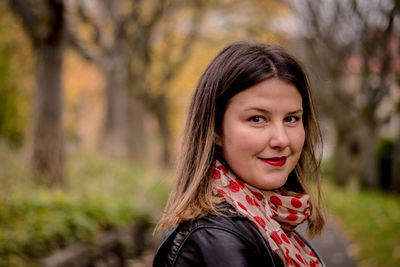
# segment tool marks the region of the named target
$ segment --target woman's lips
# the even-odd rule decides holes
[[[277,167],[283,166],[286,162],[287,157],[283,156],[284,157],[280,157],[264,158],[260,158],[262,162],[266,163],[273,166],[279,166]]]

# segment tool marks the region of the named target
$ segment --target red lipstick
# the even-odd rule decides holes
[[[284,157],[280,157],[264,158],[260,158],[263,162],[273,166],[277,166],[278,167],[283,166],[286,162],[287,157],[283,156]]]

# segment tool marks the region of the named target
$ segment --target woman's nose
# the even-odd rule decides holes
[[[275,125],[269,129],[271,130],[270,137],[270,146],[273,148],[283,148],[288,146],[289,144],[289,138],[287,133],[287,129],[281,124],[277,125]]]

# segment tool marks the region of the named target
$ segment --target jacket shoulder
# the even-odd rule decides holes
[[[208,215],[191,222],[186,222],[167,232],[163,237],[155,257],[153,266],[204,266],[228,264],[230,267],[234,263],[238,266],[253,266],[251,260],[265,262],[274,267],[274,262],[281,263],[279,258],[269,247],[259,232],[248,219],[238,216]]]

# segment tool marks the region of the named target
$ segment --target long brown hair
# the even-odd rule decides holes
[[[170,195],[163,215],[156,229],[162,230],[186,221],[195,219],[209,213],[218,213],[215,204],[222,200],[213,195],[210,176],[216,159],[220,157],[215,141],[215,135],[221,129],[222,120],[228,100],[241,91],[267,79],[276,78],[294,85],[299,91],[302,97],[303,105],[303,120],[306,136],[305,143],[298,163],[289,176],[284,187],[289,190],[309,194],[311,198],[312,215],[308,219],[309,235],[320,233],[324,224],[324,219],[321,212],[320,164],[322,153],[322,140],[319,126],[316,116],[309,82],[306,74],[296,59],[278,47],[266,44],[242,41],[233,43],[224,48],[212,61],[202,75],[192,98],[183,137],[177,170],[177,175],[174,187]],[[317,200],[313,196],[308,181],[315,181],[317,189]]]

